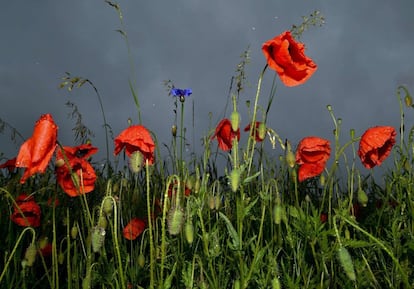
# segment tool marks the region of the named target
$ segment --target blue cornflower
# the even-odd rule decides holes
[[[186,96],[190,96],[192,94],[192,90],[190,89],[180,89],[175,88],[171,89],[171,95],[179,97],[181,102],[184,102]]]

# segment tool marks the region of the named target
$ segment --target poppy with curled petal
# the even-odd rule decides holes
[[[130,240],[134,240],[145,230],[146,224],[144,220],[137,218],[132,218],[128,224],[124,227],[123,231],[123,235],[125,239]]]
[[[240,130],[239,128],[236,132],[232,129],[231,125],[231,121],[229,119],[225,118],[225,119],[221,120],[219,124],[217,126],[214,134],[211,138],[212,141],[215,138],[217,138],[218,144],[220,149],[224,150],[222,151],[227,151],[231,149],[233,144],[233,139],[237,137],[238,140],[240,140]]]
[[[296,153],[296,163],[300,166],[298,172],[298,177],[299,183],[307,179],[320,175],[323,171],[325,167],[327,160],[329,159],[331,150],[329,141],[318,137],[306,137],[301,140],[298,146]]]
[[[97,148],[90,145],[82,145],[75,147],[63,147],[63,151],[59,148],[56,154],[56,170],[55,170],[58,183],[67,195],[74,197],[91,192],[95,189],[96,174],[94,169],[91,165],[85,158],[97,152]],[[66,156],[69,167],[66,162],[65,157]],[[84,152],[81,154],[78,152]]]
[[[317,66],[313,61],[313,60],[305,55],[305,45],[301,43],[296,42],[289,31],[287,31],[266,42],[262,46],[262,51],[266,58],[268,66],[277,72],[282,82],[287,86],[296,86],[305,83],[313,74],[317,70]]]
[[[22,192],[15,200],[18,207],[17,209],[16,205],[12,214],[10,218],[15,223],[20,226],[28,227],[29,226],[36,227],[40,227],[41,210],[39,205],[37,204],[32,196],[29,196]]]
[[[379,126],[373,127],[365,131],[360,140],[358,154],[360,158],[362,163],[366,168],[370,169],[378,165],[378,166],[388,157],[395,142],[396,132],[394,128],[389,126]]]
[[[52,157],[56,147],[57,133],[58,128],[50,114],[46,114],[41,116],[35,125],[32,137],[25,141],[20,148],[16,161],[16,167],[24,167],[26,169],[20,181],[21,183],[25,182],[27,178],[38,172],[43,173]]]
[[[264,124],[261,123],[263,122],[256,121],[255,124],[255,138],[256,142],[261,142],[265,139],[266,133],[266,128]],[[244,129],[245,132],[250,131],[251,127],[251,126],[249,123]],[[264,133],[259,131],[259,127],[262,125],[264,129]]]
[[[152,138],[150,133],[144,126],[140,125],[135,125],[129,127],[121,132],[115,139],[114,143],[115,143],[114,155],[119,154],[122,149],[125,148],[125,152],[129,158],[133,152],[137,151],[141,152],[144,157],[144,164],[147,159],[150,165],[154,163],[154,156],[155,144]]]

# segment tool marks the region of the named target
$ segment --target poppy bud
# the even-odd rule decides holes
[[[274,277],[276,278],[273,278],[271,282],[272,286],[272,289],[280,289],[281,287],[280,281],[278,277]]]
[[[57,168],[62,167],[65,163],[64,159],[58,159],[57,161],[56,159],[55,165]]]
[[[236,289],[240,289],[241,288],[241,284],[239,279],[235,280],[233,288]]]
[[[75,224],[71,229],[71,235],[72,239],[76,239],[78,234],[78,228]]]
[[[237,111],[233,111],[231,114],[230,119],[231,123],[231,127],[234,132],[235,132],[239,129],[240,121],[240,115]]]
[[[276,203],[273,209],[274,219],[275,224],[279,225],[280,224],[282,219],[283,209],[280,203]]]
[[[407,107],[411,107],[413,103],[411,96],[407,94],[404,99],[405,103]]]
[[[184,220],[184,213],[182,209],[178,207],[171,207],[170,212],[169,210],[168,218],[167,220],[169,233],[172,235],[176,235],[180,233],[181,231]]]
[[[141,152],[137,150],[138,151],[134,151],[130,156],[129,161],[129,166],[132,172],[137,173],[139,173],[141,170],[143,166],[144,161],[144,157],[142,153]]]
[[[176,137],[177,133],[177,126],[175,125],[174,124],[171,128],[171,132],[173,137]]]
[[[98,252],[99,252],[102,247],[104,243],[106,233],[105,229],[98,226],[97,226],[93,228],[92,229],[92,235],[91,239],[93,252],[97,253]]]
[[[345,232],[345,239],[350,240],[350,233],[349,229],[346,229]]]
[[[321,186],[324,186],[326,181],[325,176],[323,173],[320,175],[319,181]]]
[[[103,204],[103,211],[107,216],[111,216],[111,215],[113,211],[113,201],[112,199],[107,197],[107,198],[104,199]]]
[[[58,262],[61,266],[63,264],[65,257],[64,253],[61,251],[60,253],[59,251],[58,258]]]
[[[264,140],[267,131],[266,126],[263,122],[260,122],[259,126],[258,127],[258,133],[257,131],[259,139]]]
[[[237,169],[233,169],[233,170],[230,175],[231,187],[233,192],[236,192],[238,189],[240,182],[240,171]]]
[[[368,202],[368,197],[364,190],[363,190],[360,188],[357,193],[358,202],[364,207],[366,207]]]
[[[214,205],[216,210],[219,210],[221,205],[221,200],[220,196],[215,196],[214,199]]]
[[[103,214],[101,214],[98,219],[98,223],[97,226],[103,229],[106,229],[107,225],[107,223],[108,223],[105,215]]]
[[[338,250],[337,255],[340,263],[349,279],[353,281],[357,280],[356,279],[356,277],[353,264],[352,259],[347,249],[346,248],[341,246]]]
[[[46,237],[41,237],[38,242],[38,246],[40,250],[44,249],[47,246],[48,242],[48,238]]]
[[[289,167],[292,168],[295,166],[295,156],[293,152],[289,150],[286,155],[286,161]]]
[[[185,235],[186,239],[189,244],[192,244],[194,239],[194,227],[191,221],[187,221],[185,225]]]
[[[26,248],[24,259],[26,262],[25,261],[25,266],[31,267],[33,265],[36,258],[37,251],[36,247],[34,243],[31,243],[27,249]]]
[[[142,268],[144,267],[145,263],[145,257],[143,253],[140,253],[138,257],[138,265]]]
[[[209,199],[208,204],[209,202],[209,208],[212,210],[216,209],[215,208],[215,200],[214,196],[210,196]]]

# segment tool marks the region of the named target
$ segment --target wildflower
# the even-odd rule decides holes
[[[155,145],[150,133],[144,126],[140,125],[135,125],[129,127],[121,132],[115,139],[115,144],[114,155],[117,155],[125,146],[125,152],[129,158],[133,152],[137,151],[141,152],[144,157],[144,164],[147,159],[149,164],[153,164],[154,160],[154,155]]]
[[[170,90],[171,95],[179,97],[181,102],[184,102],[186,96],[190,96],[192,94],[192,90],[190,89],[180,89],[174,88]]]
[[[330,156],[330,145],[329,141],[318,137],[306,137],[301,140],[298,146],[296,154],[296,163],[300,165],[298,175],[299,183],[307,179],[320,175],[323,171],[325,167],[326,163]]]
[[[32,196],[28,196],[24,193],[22,193],[15,200],[18,207],[14,207],[14,210],[11,216],[11,220],[18,225],[26,227],[29,226],[35,227],[39,227],[40,225],[41,210],[39,205],[37,204]]]
[[[239,128],[236,132],[232,130],[231,123],[229,119],[225,118],[217,125],[215,132],[211,139],[217,138],[219,146],[219,148],[225,151],[229,151],[232,147],[232,143],[233,139],[237,137],[238,140],[240,140],[240,130]]]
[[[14,159],[8,159],[7,161],[0,165],[0,168],[7,168],[10,173],[15,169],[16,159],[17,158],[12,158]]]
[[[305,83],[313,74],[317,70],[317,66],[313,61],[313,60],[305,55],[305,45],[297,42],[295,40],[291,35],[290,31],[287,31],[266,42],[262,46],[262,51],[266,58],[268,66],[277,72],[282,82],[287,86],[296,86]]]
[[[172,183],[170,183],[168,190],[168,196],[171,197],[176,195],[178,187],[177,184],[177,180],[173,180],[175,181]],[[191,194],[191,190],[188,185],[188,184],[185,183],[184,186],[184,194],[185,196],[189,196]]]
[[[57,150],[56,157],[56,164],[57,162],[55,173],[56,171],[57,181],[58,183],[67,195],[74,197],[91,192],[95,187],[96,175],[95,171],[89,162],[85,158],[97,152],[97,148],[88,144],[75,147],[63,147],[64,154],[61,149]],[[69,166],[69,168],[66,163],[65,156],[66,156]]]
[[[27,169],[20,180],[21,184],[25,182],[27,178],[38,172],[43,173],[52,157],[56,147],[57,133],[58,128],[50,114],[46,114],[41,116],[35,125],[32,137],[25,141],[20,148],[16,161],[16,167],[23,167]]]
[[[132,218],[128,224],[124,227],[123,232],[123,236],[128,240],[134,240],[144,231],[146,226],[145,221],[141,220],[143,219],[136,218]]]
[[[365,131],[361,138],[359,146],[358,154],[360,158],[362,163],[366,168],[370,169],[376,166],[381,164],[389,155],[393,146],[395,143],[396,132],[394,128],[389,126],[379,126],[373,127]]]
[[[261,142],[265,139],[266,135],[266,127],[264,123],[257,121],[255,123],[255,138],[256,142]],[[248,124],[244,129],[245,132],[250,131],[251,127],[251,124]]]

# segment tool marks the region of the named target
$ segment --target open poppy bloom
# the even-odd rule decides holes
[[[220,149],[227,151],[231,149],[233,144],[232,145],[233,139],[237,137],[238,140],[240,140],[240,130],[239,128],[236,132],[232,130],[231,123],[230,119],[224,118],[226,119],[221,120],[219,124],[217,126],[214,134],[211,138],[212,141],[215,138],[217,138],[218,144]]]
[[[299,183],[307,179],[320,175],[323,171],[325,167],[326,163],[330,156],[330,145],[329,141],[318,137],[304,137],[300,142],[297,149],[296,154],[296,163],[300,166],[298,171],[298,175]]]
[[[32,137],[25,141],[20,148],[16,161],[16,167],[25,167],[26,169],[20,181],[21,183],[25,182],[27,178],[38,172],[43,173],[52,157],[56,147],[57,133],[58,128],[50,114],[46,114],[41,116],[35,125]]]
[[[7,168],[9,172],[13,172],[14,168],[15,170],[16,158],[12,158],[14,159],[10,159],[5,162],[4,163],[0,165],[0,168]]]
[[[282,82],[287,86],[296,86],[305,83],[313,74],[317,70],[317,66],[313,61],[313,60],[305,55],[305,45],[297,42],[295,40],[291,35],[290,31],[287,31],[266,42],[262,46],[262,51],[266,58],[268,66],[277,72]]]
[[[361,138],[359,146],[358,154],[360,158],[362,163],[366,168],[370,169],[376,166],[381,164],[389,155],[393,146],[395,143],[396,132],[394,128],[389,126],[379,126],[373,127],[365,131]]]
[[[255,138],[256,142],[261,142],[265,139],[266,133],[266,128],[264,124],[262,122],[256,121],[255,124]],[[245,132],[250,131],[251,127],[251,126],[249,123],[244,129]],[[259,128],[260,127],[263,131],[260,131]]]
[[[144,220],[137,218],[132,218],[128,224],[124,227],[123,231],[123,235],[125,239],[130,240],[135,240],[138,236],[142,234],[142,233],[145,229],[146,225]]]
[[[15,200],[19,208],[15,207],[13,212],[11,216],[11,220],[18,225],[26,227],[30,226],[35,227],[39,227],[40,225],[41,210],[39,205],[37,204],[32,196],[28,196],[24,193],[22,193]]]
[[[64,155],[61,149],[58,149],[56,155],[56,173],[57,181],[66,194],[72,197],[75,197],[93,191],[95,187],[96,175],[94,168],[91,165],[85,158],[97,152],[97,148],[90,145],[83,145],[75,147],[63,147]],[[66,157],[70,167],[68,167],[64,157]],[[82,151],[82,155],[78,153]],[[72,170],[73,176],[71,173]]]
[[[121,132],[115,139],[114,143],[115,143],[114,155],[117,155],[124,147],[126,153],[129,158],[133,152],[137,151],[141,152],[144,157],[144,165],[147,159],[150,165],[154,163],[154,155],[155,145],[150,133],[144,126],[140,125],[135,125],[129,127]]]

